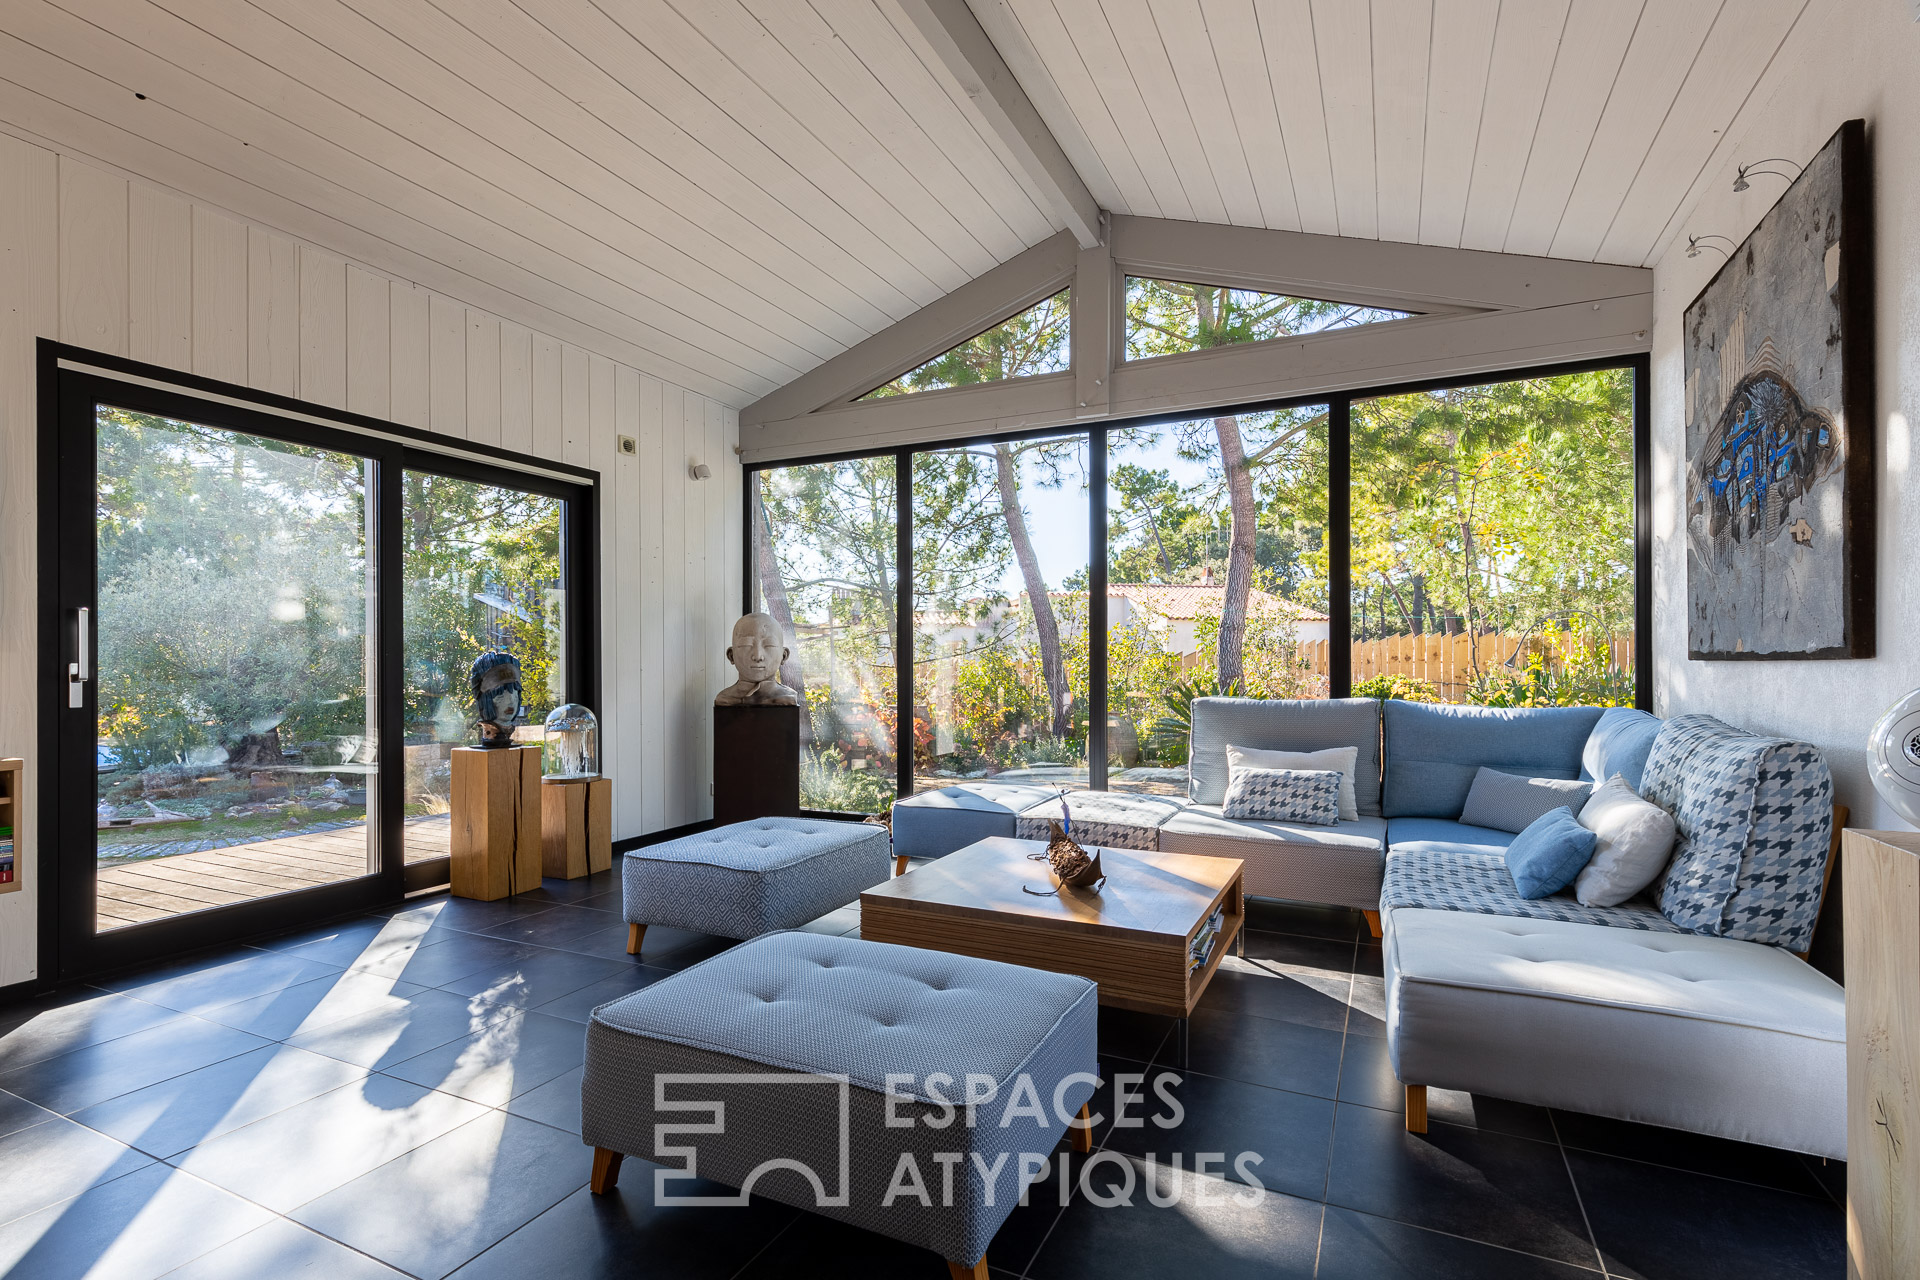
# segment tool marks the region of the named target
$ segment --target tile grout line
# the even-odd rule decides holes
[[[1548,1120],[1554,1136],[1555,1145],[1558,1149],[1585,1226],[1603,1278],[1610,1276],[1603,1253],[1600,1249],[1575,1175],[1565,1145],[1560,1136],[1557,1121],[1551,1109],[1548,1109]]]

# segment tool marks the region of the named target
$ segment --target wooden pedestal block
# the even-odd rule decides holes
[[[714,707],[714,819],[721,825],[769,816],[797,816],[799,812],[799,708],[794,706],[718,706]]]
[[[1844,833],[1843,900],[1847,1043],[1847,1221],[1848,1275],[1855,1280],[1893,1280],[1920,1275],[1920,833],[1848,830]]]
[[[452,776],[450,874],[453,895],[490,901],[540,886],[542,873],[540,787],[542,749],[537,746],[494,749],[456,748],[451,753]]]
[[[541,827],[543,872],[547,877],[575,879],[612,868],[611,833],[611,779],[600,777],[591,779],[543,780],[541,791],[542,822]]]

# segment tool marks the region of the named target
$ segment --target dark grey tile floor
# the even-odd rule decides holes
[[[656,1207],[645,1164],[632,1160],[615,1196],[588,1194],[589,1155],[577,1137],[584,1024],[590,1009],[726,948],[724,939],[653,928],[643,963],[627,956],[616,882],[605,874],[492,904],[440,897],[0,1008],[0,1275],[24,1277],[569,1277],[944,1276],[934,1255],[767,1202],[740,1208]],[[1786,1153],[1485,1098],[1435,1092],[1429,1135],[1406,1135],[1384,1037],[1379,953],[1354,912],[1256,902],[1245,959],[1229,958],[1191,1025],[1189,1069],[1176,1072],[1168,1021],[1104,1010],[1096,1154],[1073,1158],[1065,1200],[1056,1177],[1033,1187],[988,1252],[997,1276],[1068,1277],[1634,1277],[1841,1277],[1844,1169]],[[856,933],[858,912],[847,908],[808,927]],[[1116,1122],[1116,1093],[1133,1121],[1184,1113],[1177,1128]]]

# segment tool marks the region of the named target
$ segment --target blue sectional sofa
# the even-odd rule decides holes
[[[1803,960],[1820,909],[1837,822],[1828,767],[1811,746],[1744,733],[1703,715],[1663,721],[1640,711],[1581,707],[1502,709],[1351,699],[1310,702],[1202,699],[1193,702],[1188,794],[1183,798],[1077,793],[1070,799],[1077,827],[1097,843],[1242,858],[1248,894],[1348,906],[1365,911],[1383,938],[1387,1036],[1394,1066],[1407,1088],[1407,1127],[1424,1131],[1428,1087],[1491,1095],[1845,1158],[1844,992]],[[1615,776],[1672,814],[1679,837],[1667,868],[1644,893],[1617,906],[1582,906],[1570,891],[1532,900],[1521,897],[1504,861],[1513,834],[1459,820],[1480,767],[1532,777],[1602,782]],[[1356,746],[1357,819],[1325,826],[1234,820],[1222,815],[1227,745],[1275,751]],[[893,806],[896,854],[938,857],[986,835],[1042,836],[1062,803],[1052,791],[983,782],[907,798]]]

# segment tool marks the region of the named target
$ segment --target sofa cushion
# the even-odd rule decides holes
[[[1189,799],[1200,805],[1221,805],[1228,781],[1227,744],[1264,750],[1313,751],[1342,746],[1359,748],[1355,776],[1357,809],[1361,817],[1380,816],[1380,703],[1370,698],[1323,700],[1264,700],[1237,698],[1203,698],[1192,701],[1189,753]]]
[[[1628,708],[1609,708],[1603,712],[1590,734],[1582,751],[1582,778],[1598,783],[1619,774],[1625,777],[1629,786],[1638,791],[1649,752],[1664,722],[1646,712]]]
[[[1845,1011],[1843,990],[1812,967],[1774,949],[1726,939],[1443,911],[1403,910],[1392,913],[1384,945],[1389,1054],[1400,1079],[1681,1129],[1845,1159]]]
[[[1393,818],[1386,823],[1389,851],[1418,851],[1436,848],[1455,849],[1471,852],[1500,854],[1511,843],[1515,833],[1489,828],[1469,825],[1455,820],[1428,818]]]
[[[1510,773],[1568,779],[1578,776],[1582,750],[1602,710],[1594,707],[1536,708],[1495,708],[1388,701],[1383,704],[1385,776],[1382,810],[1385,816],[1459,817],[1477,770],[1483,766]]]
[[[1661,874],[1670,858],[1675,836],[1673,817],[1659,806],[1638,797],[1623,775],[1617,774],[1598,787],[1579,815],[1579,822],[1597,835],[1594,857],[1581,871],[1575,883],[1575,895],[1583,904],[1598,906],[1616,905],[1642,892]]]
[[[986,780],[960,783],[896,800],[893,806],[893,851],[897,856],[920,857],[942,856],[991,836],[1013,837],[1017,813],[1057,794],[1051,787]]]
[[[1048,840],[1051,822],[1061,822],[1070,817],[1072,838],[1083,846],[1152,851],[1159,849],[1158,831],[1162,824],[1181,810],[1184,802],[1170,797],[1118,792],[1077,791],[1068,793],[1064,801],[1058,793],[1022,811],[1015,822],[1015,834],[1022,839]]]
[[[1384,912],[1406,909],[1439,910],[1607,926],[1646,932],[1676,933],[1683,932],[1650,902],[1640,898],[1609,908],[1583,906],[1565,892],[1538,899],[1521,898],[1507,867],[1504,852],[1482,852],[1431,844],[1423,847],[1389,849],[1380,896],[1380,909]]]
[[[1595,834],[1579,824],[1570,808],[1563,806],[1543,815],[1518,834],[1505,852],[1504,859],[1517,891],[1528,900],[1542,899],[1569,887],[1592,856],[1596,840]]]
[[[1559,808],[1579,809],[1591,794],[1592,784],[1576,780],[1523,776],[1483,767],[1477,772],[1459,816],[1462,823],[1522,833],[1539,818]]]
[[[1222,809],[1224,817],[1239,820],[1250,819],[1301,823],[1331,827],[1340,820],[1341,773],[1336,770],[1307,770],[1242,767],[1233,769]]]
[[[1378,907],[1387,822],[1375,816],[1329,826],[1227,819],[1219,806],[1189,804],[1169,819],[1158,831],[1161,851],[1243,859],[1243,887],[1248,894],[1372,910]]]
[[[1677,923],[1694,932],[1767,943],[1802,952],[1809,948],[1820,904],[1831,836],[1832,780],[1819,750],[1807,744],[1742,732],[1708,715],[1686,715],[1670,718],[1654,743],[1642,782],[1642,796],[1673,813],[1678,836],[1674,854],[1657,896],[1662,910]]]
[[[1264,750],[1228,744],[1229,789],[1234,771],[1244,768],[1327,771],[1338,771],[1341,775],[1338,803],[1338,820],[1353,821],[1359,817],[1355,779],[1359,749],[1351,746],[1306,752]]]

